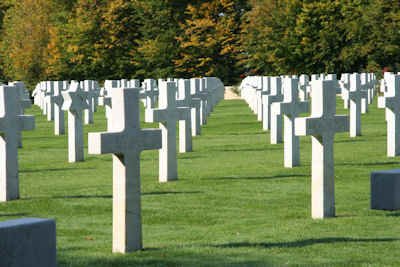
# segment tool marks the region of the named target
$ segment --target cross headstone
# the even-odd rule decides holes
[[[16,81],[14,82],[8,82],[9,86],[14,86],[17,91],[17,108],[19,112],[19,115],[23,115],[25,111],[25,109],[30,108],[32,105],[31,101],[29,98],[29,93],[28,91],[28,96],[24,93],[26,93],[25,83]],[[17,132],[18,140],[18,148],[22,148],[22,136],[21,132]]]
[[[161,82],[159,85],[159,109],[146,109],[145,118],[145,122],[158,122],[162,132],[162,147],[159,151],[159,182],[166,182],[178,179],[176,145],[176,123],[181,120],[185,120],[190,116],[190,112],[189,108],[176,108],[176,86],[175,82]]]
[[[311,111],[311,117],[296,118],[295,123],[295,131],[296,135],[301,136],[312,135],[312,217],[315,218],[335,217],[334,186],[334,162],[333,145],[335,133],[348,131],[349,127],[349,118],[346,116],[336,116],[336,101],[335,82],[332,80],[319,80],[312,83],[313,87],[311,91],[312,96]]]
[[[63,84],[63,82],[59,81],[54,83],[54,94],[53,98],[54,106],[54,134],[57,135],[61,135],[65,134],[65,132],[64,111],[62,109],[63,102],[64,102],[62,94]]]
[[[200,125],[202,125],[206,124],[207,116],[208,113],[207,110],[208,93],[205,91],[200,91],[201,83],[202,79],[198,78],[192,78],[191,81],[191,93],[193,98],[195,98],[200,99],[201,103],[200,108]],[[201,130],[199,126],[197,135],[199,135]]]
[[[199,80],[197,79],[190,79],[190,97],[192,101],[193,105],[192,114],[192,136],[197,136],[201,134],[201,114],[203,102],[199,96],[198,91],[199,93]]]
[[[262,99],[263,85],[263,81],[264,81],[262,76],[256,76],[254,77],[255,81],[255,105],[256,109],[255,111],[257,115],[257,119],[258,121],[262,121],[263,114],[262,113]]]
[[[68,111],[68,156],[69,162],[76,162],[84,160],[84,149],[83,126],[82,115],[84,110],[89,108],[87,101],[87,93],[82,90],[78,82],[72,80],[69,90],[62,93],[64,101],[62,108],[63,110]]]
[[[299,97],[301,101],[309,100],[307,99],[309,98],[308,95],[307,88],[309,84],[309,76],[304,74],[301,74],[299,80]]]
[[[299,137],[295,135],[295,128],[294,121],[296,117],[300,114],[308,111],[309,107],[309,102],[299,101],[298,92],[298,79],[289,78],[285,80],[283,89],[284,91],[284,97],[283,102],[273,103],[272,106],[272,112],[278,114],[284,114],[284,166],[290,168],[300,165],[300,152]]]
[[[34,130],[34,116],[21,115],[18,106],[17,90],[13,87],[9,86],[0,86],[0,146],[0,202],[3,202],[20,198],[19,197],[18,161],[18,133],[21,131],[30,130]]]
[[[118,88],[110,92],[111,96],[113,108],[110,115],[110,125],[107,132],[99,133],[89,133],[88,138],[88,148],[90,154],[102,154],[113,153],[113,252],[120,253],[124,253],[142,249],[141,204],[140,157],[140,153],[144,150],[161,149],[161,131],[158,129],[140,129],[139,89]]]
[[[178,86],[179,98],[176,102],[177,107],[181,107],[189,109],[190,112],[185,120],[179,120],[179,152],[182,153],[189,152],[193,151],[192,140],[192,110],[191,105],[190,84],[190,80],[182,79],[178,79]]]
[[[157,98],[158,94],[158,91],[156,91],[156,87],[155,80],[151,79],[145,79],[143,83],[144,91],[145,103],[145,107],[148,108],[152,109],[155,108]]]
[[[350,100],[348,98],[350,87],[350,74],[348,73],[343,73],[341,76],[341,81],[340,79],[339,84],[341,88],[341,96],[343,100],[344,108],[344,109],[348,109],[349,107]]]
[[[261,116],[261,122],[264,122],[264,116],[265,114],[264,109],[266,108],[264,104],[263,99],[264,97],[270,94],[271,77],[267,76],[263,76],[265,77],[262,77],[262,88],[260,96],[260,101],[261,103],[260,110],[258,111]]]
[[[44,84],[46,84],[45,102],[46,108],[47,120],[50,121],[54,120],[54,103],[52,98],[54,91],[54,85],[53,81],[48,81]]]
[[[93,124],[94,122],[94,100],[97,96],[97,94],[95,90],[94,89],[94,85],[92,80],[86,80],[82,82],[81,88],[87,93],[87,102],[89,106],[89,108],[85,109],[84,112],[84,124]]]
[[[400,130],[400,75],[394,75],[393,73],[392,77],[386,77],[385,80],[387,88],[387,92],[385,93],[384,97],[380,98],[383,106],[386,110],[387,134],[387,157],[394,157],[400,155],[400,136],[399,138]]]
[[[350,137],[355,137],[361,135],[361,106],[363,97],[366,97],[367,91],[361,89],[360,76],[358,73],[355,73],[350,76],[350,87],[348,91],[346,91],[346,98],[350,100]]]
[[[263,130],[270,130],[271,128],[271,104],[275,102],[279,102],[283,100],[283,97],[281,93],[281,78],[279,77],[271,77],[270,80],[270,94],[268,95],[263,95],[263,99],[262,97],[263,103]]]

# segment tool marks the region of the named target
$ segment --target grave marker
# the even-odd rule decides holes
[[[61,135],[65,134],[65,132],[64,111],[62,109],[63,102],[64,102],[62,94],[63,84],[61,81],[59,81],[54,83],[54,94],[53,98],[54,106],[54,134],[57,135]]]
[[[285,80],[283,89],[284,91],[284,97],[283,102],[279,103],[272,103],[272,112],[276,114],[284,114],[284,166],[290,168],[300,165],[300,154],[299,137],[295,135],[295,127],[294,122],[296,117],[300,114],[308,111],[309,107],[309,103],[307,102],[299,101],[298,94],[298,79],[289,78]]]
[[[161,149],[161,131],[158,129],[140,129],[139,89],[118,88],[110,92],[113,107],[111,111],[109,128],[107,132],[99,133],[89,133],[88,141],[89,154],[113,154],[113,252],[124,253],[142,249],[141,205],[140,154],[143,150]]]
[[[81,90],[79,83],[75,81],[72,81],[69,90],[65,92],[62,92],[63,99],[64,101],[62,107],[63,111],[68,111],[68,158],[71,163],[85,160],[84,159],[84,150],[83,125],[82,116],[84,110],[89,108],[86,98],[87,98],[87,93]]]
[[[384,96],[380,101],[382,106],[386,108],[387,135],[387,157],[394,157],[400,155],[400,136],[399,138],[400,130],[400,75],[394,75],[386,78],[387,91]]]
[[[159,84],[159,109],[146,109],[145,118],[145,122],[158,122],[162,132],[162,147],[159,151],[159,182],[166,182],[178,179],[176,147],[176,123],[181,120],[185,120],[190,116],[190,112],[189,108],[177,108],[175,99],[176,95],[176,86],[175,82],[163,82]]]
[[[296,118],[295,123],[295,131],[296,135],[301,136],[312,135],[312,218],[322,218],[335,216],[334,185],[334,162],[333,145],[335,133],[348,131],[349,125],[349,118],[346,116],[336,116],[336,100],[335,81],[331,80],[320,80],[312,82],[312,104],[311,117],[300,118]]]
[[[18,159],[18,134],[20,131],[33,130],[35,125],[33,116],[21,115],[17,103],[18,102],[17,95],[17,91],[15,87],[7,86],[0,86],[0,134],[0,184],[0,202],[3,202],[20,198],[19,197]]]

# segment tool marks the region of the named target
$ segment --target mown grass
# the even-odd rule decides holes
[[[259,266],[277,265],[399,266],[400,232],[400,213],[369,210],[369,177],[372,170],[398,168],[399,158],[386,158],[386,127],[383,110],[377,110],[375,102],[367,115],[362,115],[362,136],[350,140],[347,133],[337,134],[335,145],[336,218],[314,221],[310,216],[310,162],[311,152],[310,137],[301,138],[301,156],[302,166],[292,169],[283,169],[283,145],[269,145],[269,135],[261,131],[261,125],[242,100],[222,101],[215,109],[201,135],[194,139],[194,152],[178,155],[179,181],[166,184],[158,184],[158,151],[143,152],[141,165],[143,234],[145,250],[127,255],[111,254],[112,192],[112,169],[111,155],[93,156],[87,154],[85,163],[67,164],[67,136],[57,137],[53,135],[53,123],[45,121],[36,107],[27,112],[36,115],[36,131],[24,132],[24,148],[19,151],[21,200],[0,204],[0,221],[22,217],[34,217],[55,218],[57,223],[58,260],[60,266]],[[103,131],[106,125],[103,108],[95,114],[95,125],[85,126],[85,132]],[[346,113],[342,108],[342,103],[338,100],[338,114]]]

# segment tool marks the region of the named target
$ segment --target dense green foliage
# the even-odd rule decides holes
[[[269,145],[269,135],[260,130],[261,125],[242,100],[224,101],[216,107],[200,136],[194,139],[194,152],[178,155],[179,181],[166,184],[158,184],[158,150],[142,152],[141,161],[143,239],[145,250],[127,255],[116,255],[111,253],[112,223],[112,155],[97,156],[87,155],[84,163],[68,164],[67,136],[53,136],[53,122],[48,122],[36,107],[26,113],[36,115],[37,128],[33,131],[23,133],[24,148],[19,151],[21,200],[0,204],[0,221],[22,217],[34,217],[55,218],[57,223],[58,259],[59,267],[190,266],[400,266],[400,260],[397,253],[400,248],[400,237],[399,212],[369,210],[370,188],[369,177],[372,170],[395,168],[399,166],[399,158],[386,158],[386,127],[384,110],[376,110],[376,101],[370,109],[370,113],[362,116],[363,136],[350,139],[347,133],[337,134],[335,141],[335,185],[337,218],[313,220],[310,213],[310,177],[311,137],[301,137],[301,166],[293,169],[283,169],[283,145]],[[95,115],[95,125],[85,126],[85,132],[104,131],[106,127],[104,108],[100,108]],[[344,114],[343,103],[338,100],[338,114]]]
[[[3,0],[0,4],[0,79],[23,80],[31,85],[42,79],[102,79],[121,78],[218,76],[226,83],[237,82],[241,75],[256,74],[292,74],[305,73],[370,71],[379,72],[384,68],[398,72],[400,65],[400,2],[383,0],[336,0],[332,1],[300,0],[211,0],[201,1],[179,0],[24,0]]]

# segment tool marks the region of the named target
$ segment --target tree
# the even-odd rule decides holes
[[[0,32],[3,32],[3,21],[5,14],[12,4],[11,1],[3,0],[5,1],[0,2]],[[4,77],[3,69],[2,56],[0,56],[0,81],[3,80],[5,80],[5,75]],[[2,33],[0,36],[0,43],[2,39]]]
[[[99,77],[105,76],[103,62],[101,55],[101,43],[104,36],[104,32],[101,26],[102,20],[102,14],[107,1],[103,0],[78,0],[71,17],[70,17],[66,26],[67,31],[66,32],[67,38],[66,51],[70,67],[69,74],[70,78],[79,80],[86,79],[93,79]]]
[[[49,34],[47,26],[50,24],[50,16],[47,14],[52,14],[53,10],[52,1],[44,0],[21,0],[15,2],[7,11],[5,14],[3,29],[3,37],[1,45],[1,52],[3,56],[3,65],[4,71],[7,77],[13,80],[22,80],[31,85],[40,80],[45,78],[44,73],[45,66],[44,55],[49,38]]]
[[[238,74],[236,62],[240,54],[240,22],[245,5],[245,1],[217,0],[202,2],[199,4],[192,4],[188,5],[186,12],[187,17],[181,25],[182,33],[177,39],[180,44],[180,54],[179,59],[175,60],[178,73],[186,77],[193,76],[217,76],[226,82],[231,82]]]
[[[343,39],[344,33],[343,29],[338,26],[343,19],[341,12],[342,6],[341,1],[307,1],[302,4],[300,13],[297,17],[295,29],[295,33],[299,42],[296,48],[295,52],[298,56],[297,63],[295,69],[297,73],[340,73],[343,68],[342,63],[340,59],[340,55],[345,43]]]
[[[136,77],[141,78],[149,77],[160,78],[173,77],[177,74],[174,67],[174,62],[178,57],[178,43],[175,37],[181,33],[179,23],[185,16],[184,12],[188,2],[194,2],[187,0],[176,1],[166,0],[140,0],[138,9],[140,23],[141,21],[140,32],[141,38],[137,40],[138,47],[134,57],[134,63],[137,69],[136,73]]]

